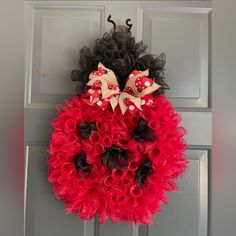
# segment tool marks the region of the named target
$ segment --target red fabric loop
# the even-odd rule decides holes
[[[106,177],[104,181],[105,186],[111,186],[113,184],[114,180],[112,176],[110,175]]]
[[[112,172],[112,176],[114,179],[114,180],[118,181],[122,179],[123,175],[123,172],[122,171],[118,169],[114,169]]]
[[[138,163],[134,161],[133,161],[129,163],[128,168],[129,170],[134,171],[138,168]]]
[[[72,119],[68,119],[65,123],[65,130],[67,133],[71,133],[75,131],[76,129],[76,122]]]
[[[89,140],[92,144],[95,144],[100,142],[101,136],[99,132],[92,131],[90,135]]]
[[[130,188],[130,192],[131,196],[136,197],[140,197],[144,194],[143,193],[142,189],[135,185]]]
[[[125,175],[126,178],[130,180],[133,180],[135,176],[135,175],[133,171],[127,171]]]

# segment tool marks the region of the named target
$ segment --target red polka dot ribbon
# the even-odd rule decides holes
[[[105,109],[110,102],[113,111],[118,105],[120,108],[123,115],[128,109],[131,113],[137,110],[137,109],[142,110],[146,106],[151,106],[153,102],[152,96],[151,95],[154,91],[158,90],[161,86],[148,77],[149,72],[148,70],[142,71],[135,70],[131,72],[128,78],[123,92],[120,91],[118,82],[116,76],[113,71],[107,68],[101,63],[98,64],[98,70],[92,72],[89,76],[89,81],[87,84],[86,96],[88,100],[88,103],[92,105],[95,104],[101,107],[101,109]]]

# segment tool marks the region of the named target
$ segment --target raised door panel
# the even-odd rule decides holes
[[[149,47],[149,51],[153,54],[158,55],[163,52],[166,54],[167,59],[165,73],[170,90],[166,94],[177,108],[207,108],[209,105],[208,97],[209,69],[208,55],[209,47],[209,10],[194,9],[183,7],[150,8],[150,5],[140,8],[140,30],[141,36],[144,41]]]
[[[103,6],[99,7],[83,6],[59,8],[55,6],[54,8],[50,7],[35,7],[28,7],[27,16],[27,23],[26,25],[28,34],[27,41],[27,68],[26,106],[34,108],[54,108],[55,104],[63,102],[64,99],[75,93],[75,83],[72,83],[70,76],[72,69],[77,67],[78,61],[79,49],[86,45],[89,47],[93,41],[101,35],[103,30]]]
[[[139,236],[137,235],[138,231],[138,227],[131,223],[123,224],[125,223],[115,223],[115,224],[110,220],[109,220],[104,223],[105,224],[99,225],[98,229],[99,235],[104,236],[122,236],[120,235],[129,236]]]
[[[188,150],[187,155],[190,162],[189,163],[188,169],[184,175],[179,178],[178,182],[179,188],[177,192],[168,194],[169,200],[168,205],[163,207],[163,212],[156,216],[154,225],[149,226],[148,231],[149,232],[148,236],[181,236],[185,235],[198,236],[207,236],[207,228],[208,220],[207,222],[208,200],[208,150]]]
[[[46,160],[48,155],[46,151],[46,146],[41,146],[26,146],[26,171],[27,169],[26,178],[26,194],[25,203],[26,213],[25,211],[26,236],[66,236],[74,236],[83,235],[86,228],[86,224],[82,221],[75,215],[66,214],[64,210],[64,206],[63,202],[56,200],[53,193],[51,185],[47,182],[47,171]]]

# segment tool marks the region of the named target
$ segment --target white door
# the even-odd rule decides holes
[[[208,171],[210,167],[211,133],[211,122],[210,79],[211,43],[210,39],[211,25],[211,4],[207,1],[164,2],[150,1],[137,2],[133,1],[75,1],[71,2],[61,1],[25,1],[25,54],[26,76],[25,107],[25,138],[26,170],[25,228],[26,236],[92,236],[96,235],[105,236],[155,236],[208,236]],[[136,37],[137,41],[142,40],[149,46],[149,52],[156,54],[163,52],[167,55],[166,80],[171,89],[167,95],[183,117],[182,124],[188,131],[186,138],[188,145],[187,156],[190,161],[189,167],[184,176],[179,179],[179,192],[169,194],[169,204],[165,206],[162,213],[155,217],[157,223],[150,226],[144,225],[139,227],[132,224],[114,224],[109,221],[102,225],[95,220],[85,222],[78,219],[77,215],[65,215],[62,202],[55,199],[51,186],[47,180],[47,168],[45,161],[48,155],[46,151],[50,136],[50,122],[56,115],[55,109],[57,104],[74,94],[76,84],[70,80],[70,71],[77,66],[78,54],[79,49],[84,46],[89,46],[106,31],[110,30],[112,25],[105,21],[110,13],[117,23],[124,23],[127,18],[131,18],[133,26],[132,32]]]

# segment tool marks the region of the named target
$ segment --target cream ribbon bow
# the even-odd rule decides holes
[[[128,78],[123,92],[120,91],[118,82],[115,73],[111,70],[107,68],[100,62],[98,65],[98,70],[90,73],[89,77],[89,81],[86,85],[91,87],[86,91],[94,91],[90,96],[90,102],[93,103],[101,104],[109,102],[113,110],[119,105],[122,113],[124,115],[128,107],[127,106],[127,102],[132,102],[134,106],[136,106],[140,110],[142,110],[141,105],[141,100],[145,95],[149,95],[160,88],[161,86],[146,76],[150,73],[148,69],[144,71],[132,71]]]

